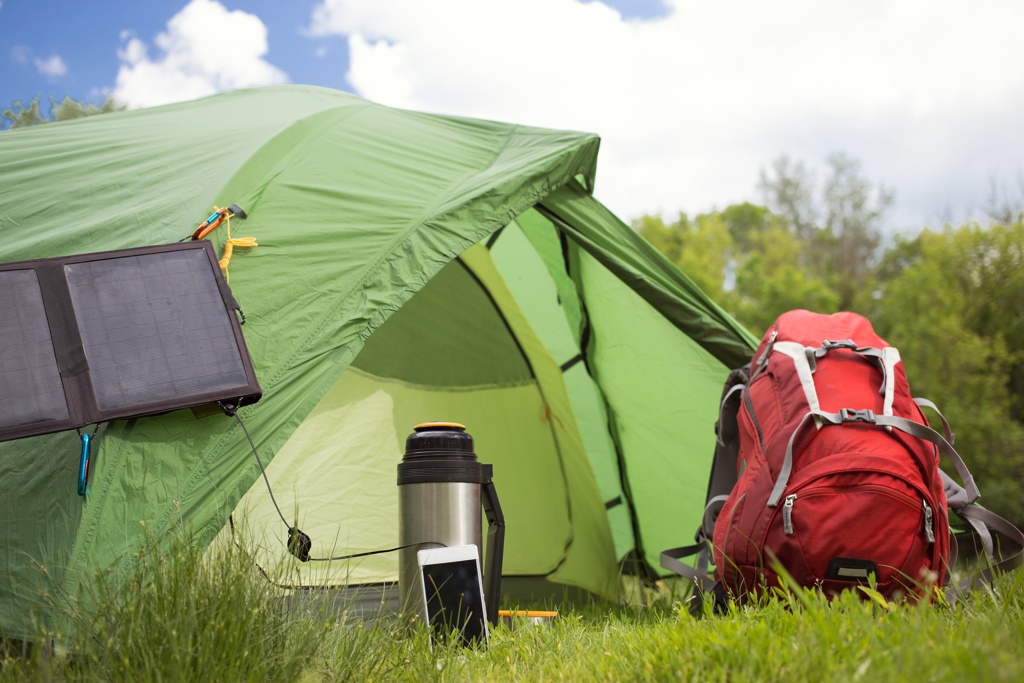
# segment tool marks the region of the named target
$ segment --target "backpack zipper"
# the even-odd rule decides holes
[[[784,502],[782,513],[783,513],[783,519],[784,535],[792,535],[794,532],[792,521],[792,511],[794,503],[797,498],[797,494],[794,493],[787,496]]]
[[[926,537],[929,543],[934,543],[936,539],[935,538],[933,523],[933,510],[928,504],[926,499],[922,499],[924,514],[924,524]]]
[[[795,532],[792,520],[792,513],[797,494],[794,493],[787,496],[782,507],[783,525],[784,535],[791,535]],[[933,510],[928,504],[926,499],[922,499],[924,518],[924,529],[928,543],[935,543]]]
[[[767,365],[769,357],[772,352],[774,344],[778,336],[778,329],[773,329],[766,343],[764,351],[754,362],[755,366],[754,371],[748,383],[749,385],[756,378]]]

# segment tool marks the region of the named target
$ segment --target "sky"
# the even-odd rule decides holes
[[[268,0],[0,0],[0,107],[39,95],[44,103],[67,96],[99,103],[110,95],[131,108],[156,106],[233,89],[283,83],[310,84],[345,90],[385,105],[599,134],[602,140],[595,196],[627,222],[644,214],[692,215],[745,201],[762,202],[758,175],[782,154],[824,174],[828,155],[840,151],[860,161],[863,176],[896,192],[885,228],[898,233],[982,218],[993,197],[1024,203],[1024,2],[1003,0]]]

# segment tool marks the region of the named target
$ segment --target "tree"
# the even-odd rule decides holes
[[[831,277],[834,289],[840,294],[840,308],[852,308],[861,296],[870,290],[871,276],[881,237],[881,222],[884,214],[893,205],[894,191],[880,184],[876,188],[860,173],[860,162],[839,151],[829,156],[830,172],[826,179],[823,194],[825,214],[824,231],[827,239],[835,245],[829,250]]]
[[[27,106],[20,100],[14,102],[11,107],[5,110],[0,115],[6,120],[3,124],[3,128],[17,128],[30,126],[48,122],[39,112],[39,99],[37,95]]]
[[[719,298],[722,293],[727,265],[733,251],[732,239],[726,225],[718,214],[704,214],[691,221],[685,213],[680,213],[677,221],[667,226],[660,217],[645,216],[634,223],[634,228],[674,263],[704,291],[713,298]]]
[[[956,445],[970,467],[986,497],[983,504],[1017,522],[1024,522],[1024,337],[1024,320],[1018,303],[1024,299],[1024,272],[1021,264],[1024,247],[1024,225],[1020,221],[1007,225],[948,227],[939,233],[926,230],[912,240],[900,239],[884,256],[879,273],[880,284],[869,314],[880,334],[899,349],[915,394],[929,397],[939,405],[957,433]]]
[[[770,170],[761,168],[758,188],[761,192],[765,205],[786,221],[796,236],[802,239],[812,239],[817,231],[817,203],[813,195],[816,184],[815,176],[802,161],[793,162],[788,156],[783,154],[772,161]]]
[[[1001,188],[994,177],[990,181],[990,191],[985,203],[984,211],[991,222],[1008,224],[1015,221],[1024,220],[1024,174],[1018,173],[1017,186],[1015,190],[1007,188],[1004,184]]]
[[[748,249],[736,261],[735,286],[723,300],[723,305],[741,322],[758,337],[782,313],[790,309],[803,308],[819,311],[834,311],[838,304],[839,296],[822,278],[802,267],[800,257],[802,242],[786,228],[785,221],[777,218],[767,223],[760,231],[751,235]]]
[[[68,96],[59,102],[51,98],[50,114],[46,116],[41,114],[39,104],[39,96],[35,96],[26,106],[23,101],[18,100],[0,114],[4,120],[0,129],[15,128],[37,125],[44,123],[69,120],[104,113],[123,110],[125,107],[116,103],[113,99],[108,97],[102,105],[98,106],[93,104],[75,100]]]
[[[762,168],[759,186],[768,207],[787,222],[789,229],[804,245],[799,254],[800,264],[828,284],[840,296],[837,305],[840,309],[852,309],[862,304],[862,299],[872,288],[872,275],[881,238],[881,228],[884,216],[894,202],[894,192],[881,184],[876,185],[862,175],[860,161],[842,152],[835,152],[827,158],[828,169],[820,186],[814,173],[801,162],[794,162],[784,155],[776,159],[768,170]]]
[[[803,242],[789,230],[787,221],[763,207],[748,203],[730,205],[723,210],[701,214],[692,220],[681,213],[677,221],[667,225],[660,217],[645,216],[634,223],[634,228],[687,274],[692,280],[757,336],[781,313],[792,308],[811,308],[817,310],[834,310],[839,297],[820,276],[801,267]]]

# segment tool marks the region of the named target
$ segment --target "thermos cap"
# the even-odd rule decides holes
[[[430,429],[456,429],[465,432],[466,426],[459,423],[453,422],[425,422],[419,424],[414,427],[414,431],[422,431]]]
[[[405,460],[425,458],[446,458],[469,459],[475,460],[473,437],[465,431],[466,427],[460,423],[450,422],[425,422],[414,426],[414,432],[407,437],[406,444]]]
[[[413,433],[407,437],[405,454],[398,468],[398,485],[416,483],[445,482],[484,483],[484,474],[481,464],[476,460],[473,437],[465,431],[465,425],[451,422],[428,422],[415,425]]]

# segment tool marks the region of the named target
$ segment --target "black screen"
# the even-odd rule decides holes
[[[443,642],[453,631],[458,631],[463,646],[486,640],[486,618],[477,564],[473,559],[452,562],[422,565],[422,571],[426,597],[428,618],[435,636]]]

